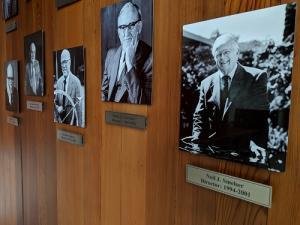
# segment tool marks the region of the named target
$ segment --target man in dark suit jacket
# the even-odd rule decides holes
[[[14,85],[14,81],[13,68],[11,64],[8,64],[6,71],[7,71],[6,78],[6,91],[5,89],[6,109],[9,111],[18,112],[19,101],[19,97],[18,92],[15,86]]]
[[[109,50],[106,57],[102,83],[102,101],[108,101],[141,104],[151,104],[152,64],[153,59],[152,54],[152,48],[140,39],[139,38],[142,29],[141,12],[137,5],[130,2],[124,5],[121,10],[118,17],[118,34],[121,44],[118,48],[114,48]]]
[[[193,141],[198,143],[202,151],[226,157],[235,157],[239,160],[244,161],[253,158],[251,154],[264,154],[267,142],[267,121],[268,109],[267,90],[266,86],[267,82],[267,75],[264,71],[254,68],[241,66],[238,62],[239,50],[236,38],[230,34],[224,34],[215,40],[212,50],[213,55],[215,59],[218,71],[205,79],[201,83],[199,101],[194,113],[193,128]],[[201,146],[209,146],[206,148],[201,148]]]
[[[17,13],[17,0],[2,0],[3,8],[3,15],[5,20],[11,18],[11,17],[16,15]]]
[[[30,45],[30,60],[26,65],[26,94],[28,95],[39,96],[43,96],[43,79],[40,67],[39,62],[40,61],[36,60],[36,47],[33,41]]]

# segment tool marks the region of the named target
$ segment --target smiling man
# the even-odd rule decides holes
[[[108,101],[139,104],[150,104],[151,100],[152,66],[152,48],[140,39],[143,25],[141,12],[138,6],[131,2],[127,2],[122,8],[119,13],[117,22],[118,26],[118,36],[121,44],[118,48],[109,49],[106,57],[103,75],[101,92],[103,101]]]
[[[209,147],[202,151],[207,151],[211,154],[218,154],[228,157],[236,157],[242,159],[246,158],[250,160],[258,155],[265,155],[265,150],[267,142],[267,119],[268,109],[267,90],[266,86],[267,82],[267,75],[264,71],[255,68],[242,66],[238,61],[239,55],[239,48],[237,38],[231,34],[225,34],[218,37],[215,41],[212,47],[212,54],[215,60],[218,71],[204,79],[201,83],[199,90],[200,90],[199,100],[194,113],[193,122],[193,132],[192,141],[200,145],[201,151],[201,144]]]

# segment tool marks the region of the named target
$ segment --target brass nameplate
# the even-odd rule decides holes
[[[19,126],[19,119],[15,117],[9,116],[7,118],[7,123],[12,125],[15,126]]]
[[[15,20],[11,21],[10,22],[6,24],[6,33],[12,32],[13,31],[17,29],[17,24]]]
[[[42,112],[43,110],[43,102],[29,101],[28,99],[27,104],[27,109],[31,109],[30,110]]]
[[[266,207],[271,208],[272,198],[272,187],[262,184],[243,179],[212,171],[193,166],[188,164],[186,167],[186,181],[193,184],[213,190],[234,197],[259,205]]]
[[[139,115],[130,114],[118,112],[106,111],[105,114],[105,118],[106,122],[111,124],[129,127],[133,128],[144,129],[146,128],[147,122],[147,118],[143,116]]]
[[[57,130],[57,139],[62,141],[67,142],[71,144],[78,145],[83,145],[83,136],[81,134],[77,134],[70,132],[69,132],[62,130]]]

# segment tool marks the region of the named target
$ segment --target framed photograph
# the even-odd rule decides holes
[[[25,35],[24,42],[24,47],[25,69],[25,94],[29,96],[44,96],[44,59],[44,31],[39,31],[26,36]]]
[[[180,121],[180,136],[179,145],[180,149],[195,154],[203,153],[214,157],[231,160],[266,168],[272,171],[284,171],[288,140],[288,129],[292,73],[294,50],[294,36],[296,4],[287,4],[196,23],[183,26],[182,61],[182,75]]]
[[[14,112],[19,112],[19,101],[18,74],[18,61],[16,60],[11,60],[6,62],[4,66],[5,82],[5,94],[6,110]]]
[[[75,2],[80,1],[78,0],[56,0],[56,7],[59,8],[69,5]]]
[[[6,20],[7,20],[17,15],[18,13],[18,1],[16,0],[2,0],[2,11],[3,19]]]
[[[131,1],[127,0],[116,4],[105,7],[101,11],[101,34],[102,72],[101,97],[102,101],[137,104],[151,104],[153,62],[152,45],[153,4],[152,0],[139,0]]]
[[[53,52],[54,61],[54,72],[55,70],[54,79],[54,122],[67,124],[79,127],[85,127],[85,52],[83,46],[78,46],[80,47],[67,48]]]

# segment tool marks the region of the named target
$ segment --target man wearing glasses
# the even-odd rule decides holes
[[[216,39],[212,47],[212,54],[215,60],[218,71],[209,76],[202,81],[199,89],[200,93],[198,103],[194,113],[192,142],[196,143],[200,151],[205,151],[209,154],[214,154],[231,158],[243,159],[256,161],[260,159],[262,164],[266,158],[266,154],[265,150],[267,142],[267,117],[269,109],[267,95],[267,74],[262,70],[256,68],[243,66],[238,62],[239,54],[239,46],[236,37],[231,34],[224,34]],[[202,150],[201,145],[208,146],[208,148]]]
[[[121,10],[118,17],[118,36],[120,40],[121,46],[109,50],[106,57],[102,83],[102,100],[105,101],[140,104],[150,104],[151,100],[152,66],[152,48],[140,39],[140,35],[142,30],[142,19],[141,12],[138,6],[130,2],[124,5]]]
[[[71,71],[71,58],[69,50],[64,49],[61,54],[61,67],[62,75],[58,80],[56,86],[56,90],[59,90],[61,92],[55,96],[55,111],[56,109],[55,119],[57,122],[82,127],[82,114],[81,110],[83,93],[80,81]]]
[[[18,104],[19,100],[17,88],[15,86],[13,69],[12,65],[9,63],[6,69],[6,108],[9,111],[17,112],[18,110]]]

